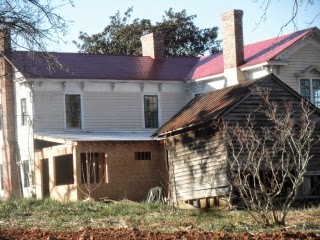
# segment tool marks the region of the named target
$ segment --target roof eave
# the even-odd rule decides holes
[[[262,68],[268,66],[286,66],[288,65],[288,61],[284,60],[268,60],[270,61],[265,61],[265,62],[249,66],[245,67],[240,67],[240,70],[243,71],[248,71],[257,69]]]
[[[187,83],[194,82],[204,81],[211,80],[219,80],[219,78],[223,78],[224,77],[224,73],[223,72],[218,74],[212,75],[210,75],[205,77],[194,79],[188,80]]]

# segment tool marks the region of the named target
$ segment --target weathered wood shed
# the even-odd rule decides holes
[[[270,90],[269,100],[277,102],[282,110],[280,111],[285,111],[284,104],[289,99],[296,108],[294,111],[298,117],[301,100],[301,96],[284,83],[274,75],[271,74],[260,79],[239,84],[234,86],[197,96],[186,105],[174,116],[157,131],[152,135],[157,136],[166,137],[166,145],[168,161],[169,165],[170,183],[169,189],[170,199],[175,203],[182,201],[191,201],[198,204],[204,202],[204,204],[217,205],[221,204],[220,197],[228,193],[227,174],[227,168],[228,146],[224,143],[219,122],[225,121],[242,124],[247,120],[249,114],[255,118],[258,125],[263,126],[266,122],[265,117],[257,110],[261,104],[262,100],[260,96],[255,95],[251,90],[253,86],[265,87]],[[313,156],[308,165],[308,171],[305,175],[301,193],[306,197],[320,197],[320,156],[318,153],[320,147],[317,143],[312,149]],[[313,120],[317,122],[313,133],[315,138],[320,135],[320,110],[313,105],[309,105],[314,111],[311,116]]]

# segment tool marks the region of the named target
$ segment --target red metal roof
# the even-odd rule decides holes
[[[313,31],[316,28],[310,28],[285,35],[255,43],[244,46],[244,64],[238,67],[242,68],[255,65],[261,63],[265,62],[270,60],[283,51],[299,40],[303,38]],[[200,58],[195,66],[191,70],[185,80],[192,80],[201,78],[222,73],[224,72],[223,53],[214,55]]]
[[[66,79],[70,78],[77,79],[103,79],[126,80],[193,80],[222,73],[224,72],[223,65],[223,53],[197,58],[179,57],[168,57],[162,60],[155,60],[150,57],[128,56],[100,54],[64,53],[51,53],[69,72],[67,72],[63,69],[57,68],[50,73],[44,57],[44,53],[35,53],[33,58],[28,55],[28,52],[18,51],[12,53],[11,60],[19,71],[26,77],[43,78],[55,78]],[[318,28],[310,28],[282,36],[244,46],[244,57],[245,63],[238,67],[242,68],[251,66],[268,61],[301,39],[302,39]]]
[[[79,79],[103,79],[126,80],[183,80],[194,65],[197,62],[198,58],[176,57],[165,58],[164,60],[155,60],[150,57],[129,56],[73,53],[52,53],[52,56],[58,60],[63,66],[63,69],[54,64],[49,66],[54,68],[50,73],[44,54],[38,52],[29,54],[29,52],[17,51],[12,53],[10,59],[18,70],[26,77],[39,78]],[[64,70],[68,68],[68,72]]]

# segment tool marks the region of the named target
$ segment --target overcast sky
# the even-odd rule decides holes
[[[242,9],[244,12],[243,22],[244,26],[244,40],[245,44],[251,43],[278,36],[281,27],[290,19],[292,12],[291,0],[272,0],[272,4],[268,10],[267,19],[258,26],[257,25],[262,15],[261,4],[263,0],[258,1],[252,0],[155,0],[74,0],[75,7],[68,6],[60,9],[59,13],[65,18],[71,22],[69,26],[69,33],[65,38],[66,44],[61,42],[59,45],[52,45],[49,50],[54,51],[77,52],[78,50],[71,40],[77,40],[80,31],[86,32],[90,34],[101,32],[110,21],[109,17],[114,15],[119,10],[122,15],[129,7],[133,6],[134,10],[132,15],[132,19],[139,18],[144,18],[149,19],[154,23],[161,20],[165,10],[168,10],[171,6],[175,12],[186,9],[188,15],[197,15],[195,22],[198,27],[205,28],[219,26],[219,39],[221,39],[220,17],[223,12],[234,9]],[[300,8],[297,20],[299,30],[310,27],[316,26],[320,29],[320,16],[314,21],[312,25],[308,24],[319,11],[320,7],[320,0],[315,0],[315,6],[304,6]],[[289,26],[285,27],[283,33],[288,33],[296,31],[291,23]]]

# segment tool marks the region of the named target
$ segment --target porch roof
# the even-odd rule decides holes
[[[61,143],[65,143],[89,141],[152,141],[159,140],[162,138],[152,138],[150,137],[153,131],[130,131],[108,132],[75,132],[69,131],[71,132],[59,131],[38,131],[34,133],[34,139],[49,141]]]

